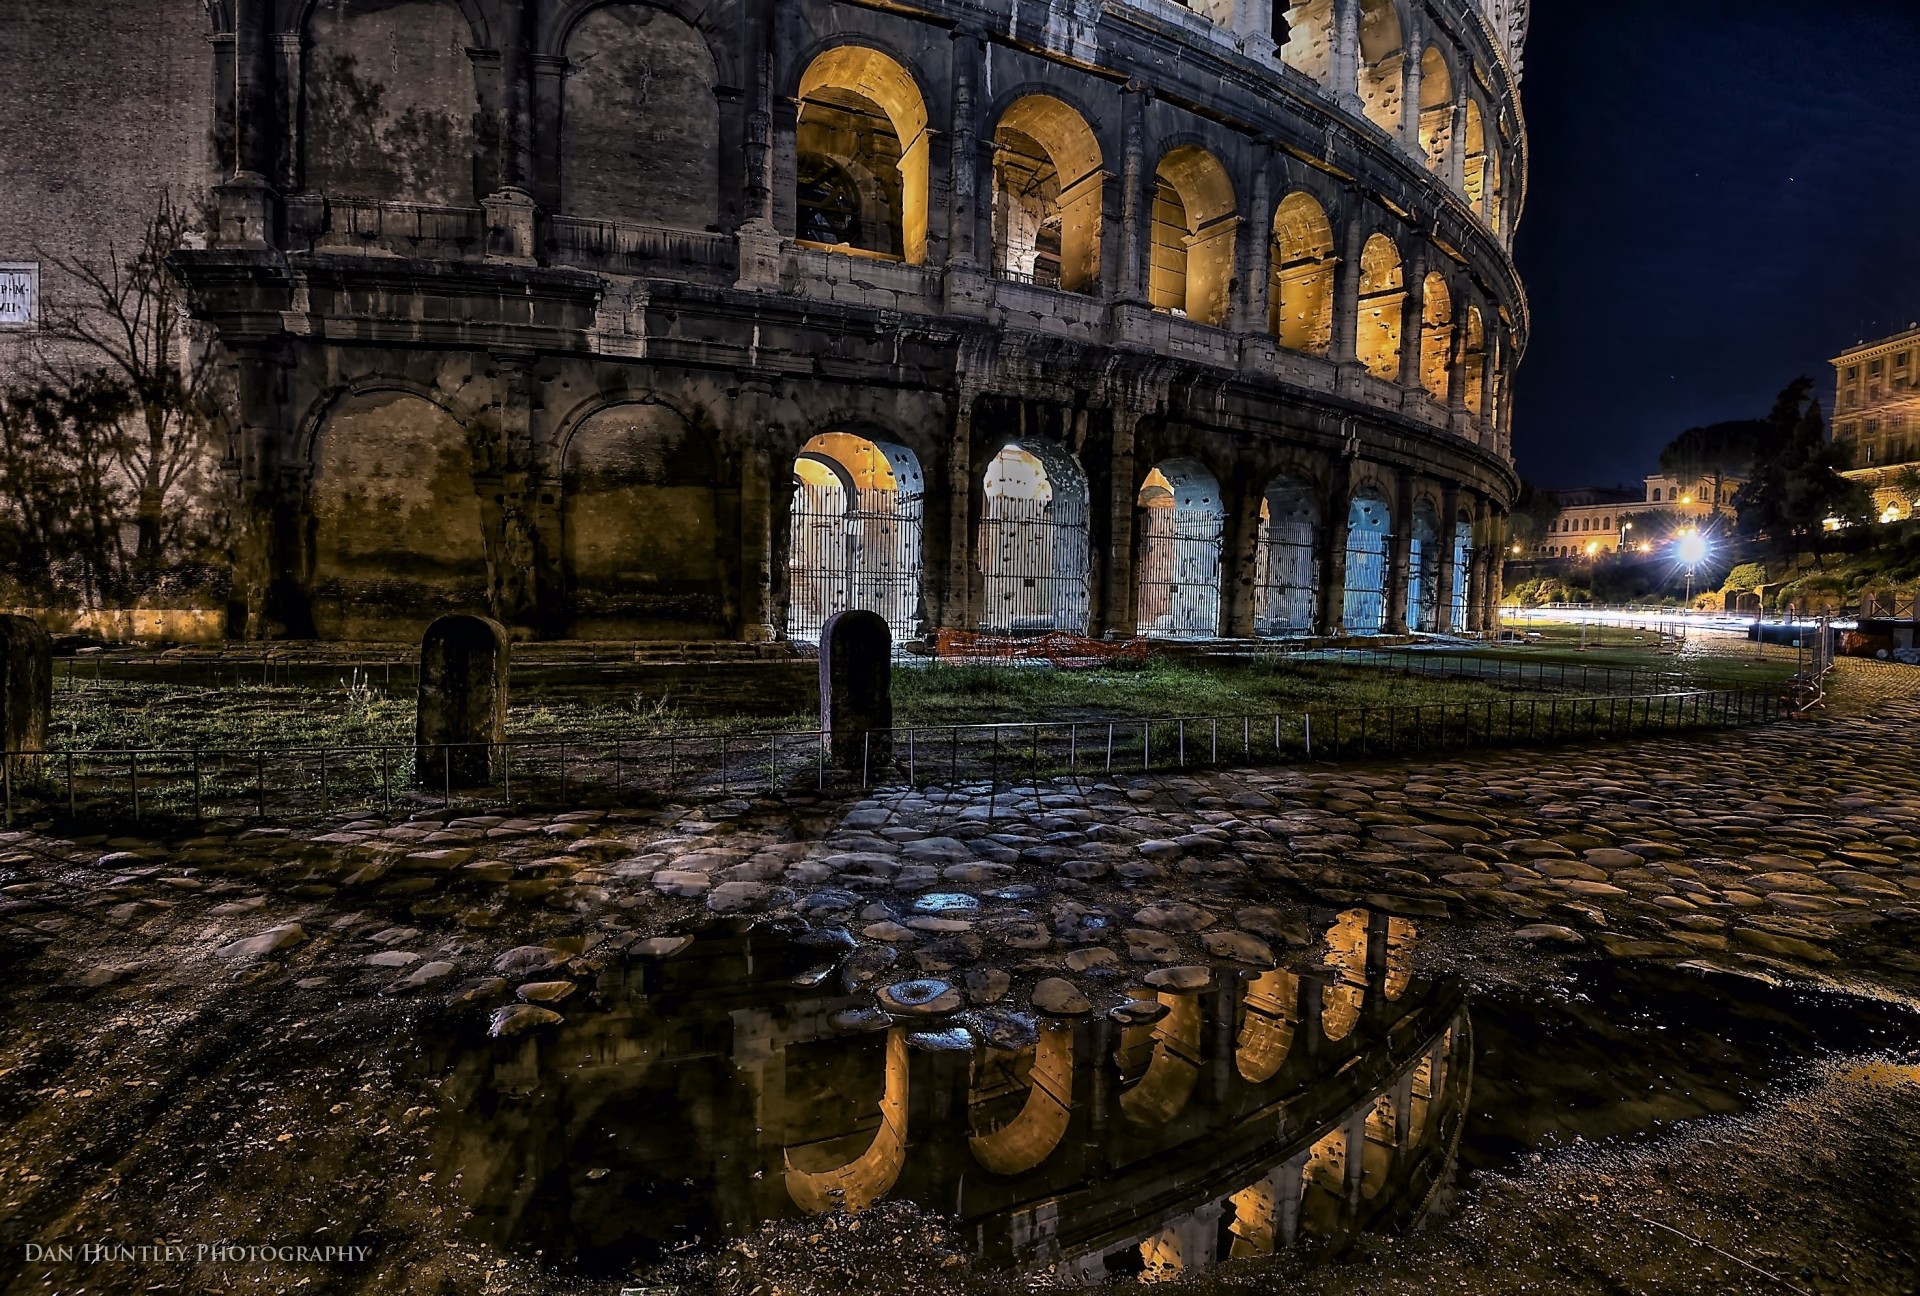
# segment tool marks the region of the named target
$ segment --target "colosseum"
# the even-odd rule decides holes
[[[1526,341],[1527,307],[1509,250],[1528,171],[1517,85],[1526,0],[651,0],[211,0],[210,136],[219,173],[206,245],[175,260],[234,377],[231,471],[240,486],[235,586],[253,636],[406,638],[441,611],[487,611],[528,637],[805,640],[841,607],[879,610],[901,640],[949,629],[1244,638],[1476,629],[1489,623],[1512,496],[1509,378]]]

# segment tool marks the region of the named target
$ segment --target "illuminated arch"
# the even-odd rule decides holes
[[[1136,499],[1139,522],[1137,578],[1139,631],[1145,634],[1206,637],[1219,633],[1221,602],[1221,555],[1225,513],[1219,483],[1212,473],[1195,459],[1178,458],[1165,461],[1149,472]]]
[[[1276,208],[1272,232],[1273,246],[1270,297],[1270,330],[1284,348],[1316,355],[1327,356],[1331,347],[1335,263],[1333,230],[1322,206],[1308,193],[1296,191],[1287,195]]]
[[[1284,474],[1270,482],[1262,498],[1260,530],[1256,552],[1256,590],[1255,631],[1258,636],[1274,637],[1311,632],[1316,623],[1319,601],[1319,537],[1322,519],[1317,493],[1308,482]]]
[[[1033,1050],[1027,1098],[1019,1113],[1008,1123],[989,1133],[972,1135],[969,1143],[977,1163],[992,1173],[1010,1175],[1024,1173],[1043,1163],[1058,1147],[1068,1128],[1071,1112],[1073,1057],[1073,1034],[1071,1026],[1056,1024],[1043,1027]]]
[[[1235,1061],[1238,1074],[1251,1083],[1260,1084],[1272,1079],[1285,1063],[1293,1042],[1299,991],[1298,976],[1282,970],[1272,970],[1261,975],[1248,984],[1243,1004],[1245,1014],[1236,1043]]]
[[[1487,138],[1483,112],[1477,100],[1469,96],[1465,106],[1463,187],[1466,198],[1475,211],[1484,215],[1487,189]]]
[[[1335,978],[1323,991],[1321,1022],[1323,1034],[1333,1041],[1345,1039],[1358,1023],[1367,992],[1367,973],[1368,915],[1365,910],[1355,909],[1341,913],[1326,935],[1327,952],[1326,962],[1335,972]]]
[[[824,51],[809,64],[798,89],[796,187],[799,212],[797,236],[803,242],[924,264],[927,259],[929,138],[926,103],[911,75],[895,59],[866,45],[842,45]]]
[[[837,1168],[810,1172],[796,1168],[791,1148],[783,1152],[785,1188],[794,1204],[809,1213],[856,1212],[866,1209],[892,1189],[904,1165],[908,1126],[909,1068],[905,1032],[896,1026],[887,1039],[884,1088],[880,1104],[880,1124],[870,1145],[859,1157]]]
[[[1169,151],[1157,168],[1151,237],[1149,296],[1153,308],[1181,313],[1199,323],[1218,327],[1227,324],[1238,218],[1235,195],[1226,170],[1210,152],[1188,144]]]
[[[1105,175],[1099,142],[1080,113],[1051,95],[1031,94],[1019,98],[1003,112],[994,134],[993,217],[995,271],[1078,294],[1099,291],[1101,216]]]
[[[1390,381],[1397,379],[1400,370],[1403,326],[1402,314],[1406,295],[1404,271],[1399,251],[1390,237],[1377,233],[1368,239],[1362,252],[1356,342],[1356,355],[1375,377]]]
[[[1466,312],[1465,363],[1464,368],[1463,403],[1468,412],[1476,417],[1482,416],[1486,408],[1486,373],[1488,361],[1487,340],[1484,317],[1478,306],[1470,306]]]
[[[1440,540],[1438,519],[1431,502],[1423,499],[1415,507],[1409,546],[1409,570],[1405,615],[1408,627],[1417,632],[1433,632],[1440,629],[1441,592],[1439,586],[1440,562]]]
[[[828,616],[854,607],[875,611],[886,620],[896,642],[916,637],[920,630],[921,545],[925,491],[918,458],[906,447],[845,432],[831,432],[810,438],[795,460],[788,560],[788,636],[806,642],[816,642]]]
[[[1364,115],[1390,134],[1399,131],[1403,113],[1405,48],[1402,22],[1394,0],[1361,0],[1357,86]]]
[[[1279,51],[1283,63],[1324,85],[1331,79],[1334,29],[1334,0],[1307,0],[1287,6],[1285,16],[1288,25],[1287,38]]]
[[[1070,451],[1043,439],[1035,438],[1005,444],[983,470],[982,513],[976,536],[976,558],[982,575],[981,627],[987,631],[1054,630],[1086,634],[1090,611],[1089,488],[1085,472]]]
[[[1161,1126],[1183,1109],[1193,1090],[1203,1063],[1201,1053],[1202,1002],[1197,995],[1162,992],[1158,997],[1169,1013],[1155,1025],[1123,1028],[1121,1046],[1130,1053],[1151,1040],[1151,1054],[1144,1075],[1120,1095],[1121,1112],[1131,1121],[1142,1126]]]

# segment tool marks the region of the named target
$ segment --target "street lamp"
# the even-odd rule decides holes
[[[1688,528],[1679,538],[1677,545],[1677,557],[1687,568],[1687,604],[1691,608],[1691,594],[1696,568],[1707,557],[1708,547],[1706,538],[1693,528]]]

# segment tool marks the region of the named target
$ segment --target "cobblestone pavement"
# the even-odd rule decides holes
[[[1920,969],[1920,787],[1913,776],[1912,735],[1920,721],[1920,671],[1843,662],[1828,714],[1745,732],[1421,760],[879,793],[863,800],[724,801],[626,812],[337,821],[311,833],[216,823],[183,840],[57,838],[46,825],[0,834],[0,974],[10,987],[0,1037],[0,1239],[9,1257],[48,1228],[249,1229],[271,1199],[289,1228],[337,1218],[346,1193],[391,1235],[431,1239],[446,1204],[427,1177],[390,1173],[420,1155],[433,1104],[375,1044],[409,1040],[424,1022],[459,1018],[510,1036],[552,1024],[612,961],[658,953],[658,937],[710,918],[751,915],[846,928],[852,942],[838,974],[850,992],[926,975],[952,980],[977,1021],[1016,1008],[1071,1014],[1112,1007],[1139,983],[1184,985],[1230,970],[1311,960],[1332,913],[1362,904],[1414,919],[1426,957],[1461,948],[1476,967],[1529,966],[1563,952],[1723,963],[1909,986]],[[391,1270],[426,1290],[480,1290],[503,1262],[424,1242]]]

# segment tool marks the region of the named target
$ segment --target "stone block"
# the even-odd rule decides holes
[[[0,744],[7,753],[37,753],[44,751],[52,709],[51,638],[37,622],[24,616],[0,615]],[[16,762],[11,772],[17,777],[22,771]]]
[[[491,619],[468,615],[448,615],[435,620],[423,635],[420,658],[416,729],[416,766],[419,783],[426,787],[473,787],[493,782],[499,743],[504,742],[508,691],[509,644],[504,627]]]
[[[829,735],[830,754],[837,767],[867,778],[877,775],[891,759],[892,700],[891,695],[891,633],[883,617],[869,610],[857,609],[834,614],[823,626],[820,651],[821,728]]]

